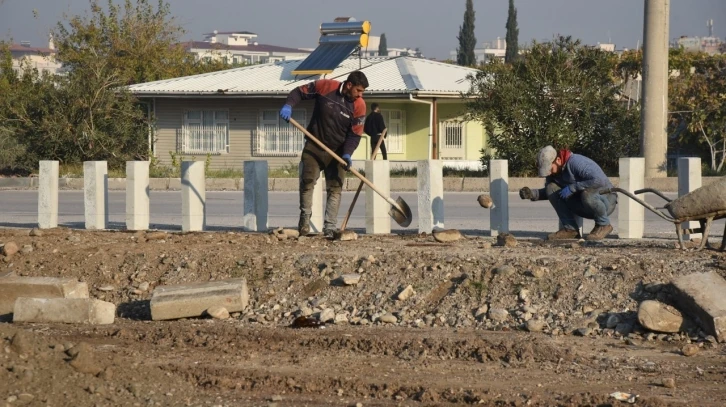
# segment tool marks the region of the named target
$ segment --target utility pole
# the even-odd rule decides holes
[[[641,100],[641,152],[645,159],[645,178],[667,177],[667,137],[666,133],[668,101],[668,66],[669,36],[669,16],[670,0],[645,0],[644,21],[644,48],[642,73],[643,87],[643,96]]]

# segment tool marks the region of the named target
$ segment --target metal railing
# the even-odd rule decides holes
[[[229,152],[229,136],[228,125],[220,125],[203,127],[189,126],[184,126],[182,130],[182,135],[181,152],[190,154],[205,153],[219,154]]]
[[[459,149],[463,148],[463,123],[455,121],[444,121],[440,123],[441,145],[442,148],[455,149]]]
[[[295,156],[299,155],[303,148],[304,142],[304,137],[302,132],[292,127],[264,126],[255,130],[252,138],[253,142],[253,155],[258,156]]]

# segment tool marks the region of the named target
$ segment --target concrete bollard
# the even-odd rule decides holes
[[[365,208],[366,234],[389,234],[391,231],[391,220],[388,213],[391,206],[388,202],[373,190],[366,187],[365,198]],[[390,195],[390,161],[386,160],[379,160],[375,161],[367,160],[365,163],[365,171],[366,177],[370,181],[382,192],[387,195]]]
[[[47,160],[40,161],[39,168],[38,203],[38,228],[43,229],[54,228],[58,226],[58,200],[59,196],[58,192],[59,182],[59,161],[54,161]]]
[[[490,193],[492,199],[494,203],[494,208],[490,210],[490,230],[491,236],[497,236],[501,233],[509,233],[508,182],[508,160],[491,160],[489,164],[489,171]]]
[[[645,209],[642,205],[631,199],[620,195],[618,202],[618,237],[629,239],[642,239],[644,234]],[[619,158],[619,186],[620,188],[632,193],[636,190],[644,188],[645,159],[640,157],[634,158]]]
[[[312,210],[310,221],[310,225],[311,233],[322,233],[324,225],[324,199],[323,192],[325,181],[324,172],[321,172],[319,179],[317,181],[313,191]],[[302,176],[303,166],[302,168],[302,161],[299,165],[298,169],[300,176],[300,182],[302,182]]]
[[[126,228],[129,230],[147,230],[149,227],[149,205],[149,161],[126,161]]]
[[[678,196],[680,197],[702,186],[701,169],[701,159],[697,157],[685,157],[678,159],[677,169],[678,173]],[[697,221],[690,221],[688,222],[683,222],[681,227],[691,229],[700,227],[700,223]],[[697,234],[684,235],[685,240],[702,237],[702,233],[695,233]]]
[[[244,171],[244,196],[243,219],[243,229],[247,231],[267,231],[268,225],[268,211],[269,207],[268,198],[268,161],[244,161],[243,165]]]
[[[206,225],[206,202],[204,162],[200,161],[183,161],[181,165],[182,205],[182,232],[205,230]]]
[[[444,210],[443,169],[443,162],[440,160],[421,160],[417,162],[417,180],[419,233],[430,233],[436,229],[444,229]]]
[[[107,161],[86,161],[84,164],[84,197],[85,229],[106,229],[108,224],[108,184]]]

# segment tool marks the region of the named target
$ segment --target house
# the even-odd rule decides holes
[[[303,146],[303,134],[278,117],[279,111],[291,89],[320,78],[324,75],[292,75],[302,60],[290,60],[133,85],[127,88],[140,99],[150,104],[155,126],[150,135],[153,154],[164,164],[170,164],[172,154],[191,159],[204,159],[210,154],[212,169],[241,168],[244,160],[268,160],[271,169],[297,163]],[[360,69],[367,75],[370,85],[364,96],[369,107],[372,102],[379,102],[388,128],[387,146],[390,161],[408,161],[428,159],[461,160],[472,162],[479,160],[479,150],[486,146],[486,134],[481,123],[462,121],[465,101],[461,95],[471,87],[467,76],[478,72],[474,69],[423,59],[403,56],[360,59],[356,57],[345,58],[326,78],[344,81],[351,71]],[[313,101],[305,101],[293,108],[293,118],[305,126],[312,114]],[[367,135],[353,156],[354,160],[363,160],[370,156],[371,147]]]
[[[411,56],[415,57],[424,58],[422,51],[418,47],[414,48],[404,47],[405,48],[387,47],[387,56],[391,57],[398,56]],[[369,35],[368,40],[368,46],[363,51],[365,56],[372,57],[379,56],[380,36]]]
[[[255,64],[305,58],[310,54],[309,50],[261,44],[256,41],[257,34],[246,31],[234,31],[220,32],[216,30],[214,32],[206,34],[204,41],[193,41],[182,43],[183,47],[189,52],[193,54],[200,60],[216,61],[220,60],[228,64]]]
[[[23,41],[19,44],[10,44],[9,49],[12,59],[12,67],[17,71],[25,66],[36,69],[40,72],[47,72],[51,74],[58,73],[61,69],[61,65],[55,58],[56,50],[51,36],[47,48],[41,47],[32,47],[29,42]]]
[[[497,59],[504,60],[506,52],[506,40],[498,37],[495,41],[483,43],[483,47],[474,49],[475,59],[477,64],[482,64],[490,62],[492,60]],[[449,52],[451,60],[456,61],[458,52],[455,50]]]

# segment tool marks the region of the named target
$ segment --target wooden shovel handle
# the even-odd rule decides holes
[[[353,209],[357,201],[357,199],[362,189],[363,183],[364,182],[360,182],[349,209],[343,222],[340,231],[345,230]],[[378,150],[384,139],[387,131],[385,128],[371,154],[371,160],[375,160],[377,156]]]

